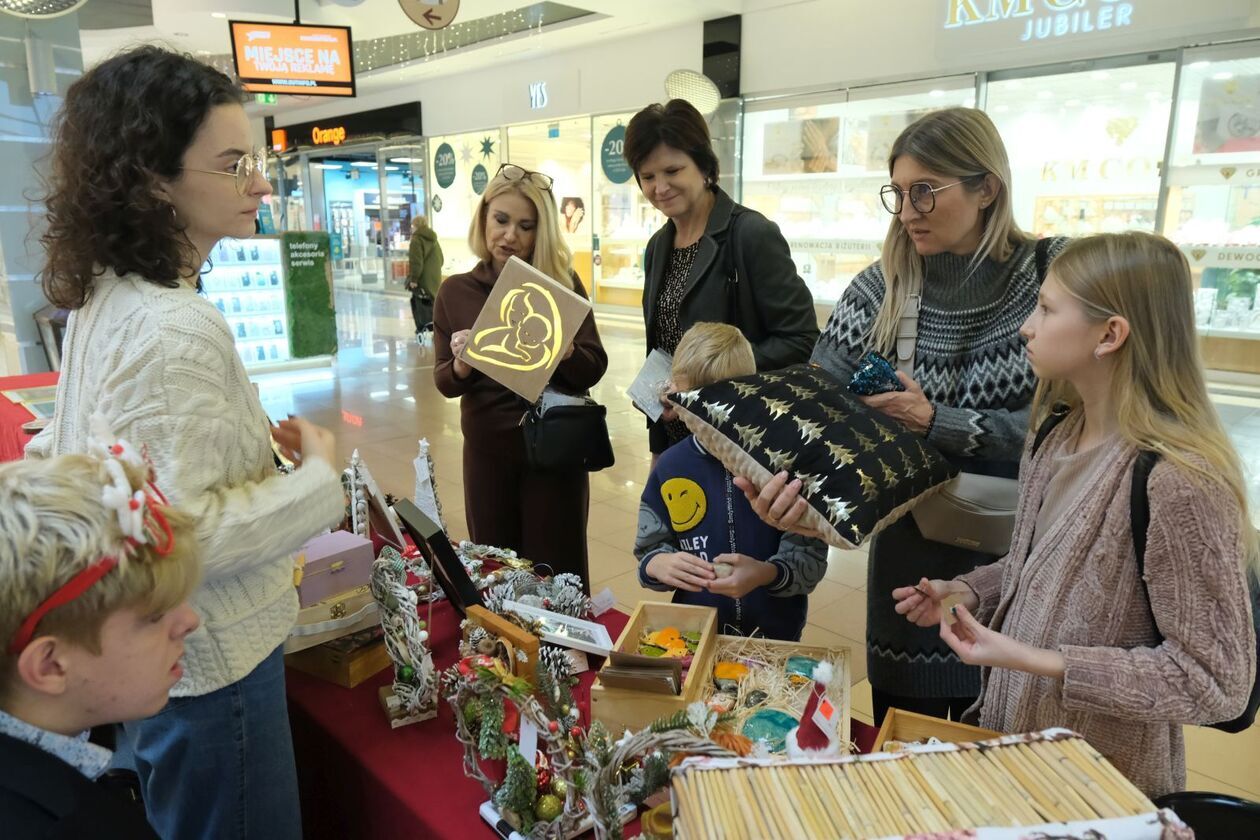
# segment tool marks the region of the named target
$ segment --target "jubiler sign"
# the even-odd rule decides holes
[[[1130,27],[1134,22],[1134,3],[1121,0],[945,0],[946,8],[945,29],[964,27],[982,26],[1014,21],[1021,23],[1017,40],[1026,42]]]

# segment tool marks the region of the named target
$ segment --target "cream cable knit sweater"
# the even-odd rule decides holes
[[[133,276],[119,277],[109,273],[97,280],[91,300],[70,316],[53,422],[26,447],[29,458],[85,451],[89,416],[99,409],[116,434],[147,450],[160,489],[197,522],[197,536],[203,542],[204,578],[192,601],[203,623],[186,641],[185,676],[172,690],[172,696],[200,696],[244,678],[287,637],[297,614],[292,555],[306,540],[340,520],[344,512],[341,484],[333,467],[316,458],[291,475],[281,476],[274,469],[267,418],[237,354],[229,327],[215,307],[189,287],[163,288]]]

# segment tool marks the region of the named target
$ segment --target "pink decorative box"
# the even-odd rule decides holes
[[[336,595],[368,584],[374,557],[371,541],[348,531],[337,531],[315,537],[302,546],[295,565],[295,579],[301,607],[305,608]]]

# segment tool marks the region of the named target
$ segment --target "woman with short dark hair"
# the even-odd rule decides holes
[[[297,617],[298,599],[293,585],[294,553],[309,539],[342,519],[344,507],[333,435],[304,421],[284,421],[272,430],[222,315],[199,291],[201,268],[220,238],[252,236],[259,204],[270,194],[263,152],[255,148],[241,89],[221,72],[184,54],[145,45],[100,62],[70,86],[56,122],[47,199],[45,294],[70,313],[53,421],[27,448],[28,458],[86,451],[94,418],[99,414],[116,434],[143,448],[163,491],[195,520],[204,555],[203,580],[191,599],[203,625],[186,638],[185,667],[166,708],[150,718],[124,723],[150,821],[160,837],[253,837],[283,840],[301,836],[297,783],[284,686],[283,644]],[[277,475],[271,445],[273,435],[301,465],[292,475]]]
[[[819,333],[811,294],[800,277],[779,227],[755,211],[737,204],[718,186],[719,165],[704,117],[687,101],[675,98],[664,105],[654,104],[637,113],[627,125],[624,154],[646,199],[668,218],[664,226],[649,240],[644,257],[645,281],[643,304],[649,354],[654,348],[672,354],[686,329],[699,321],[729,322],[740,329],[752,344],[758,370],[769,370],[807,361]],[[654,457],[688,434],[678,420],[664,420],[650,426],[650,446]]]

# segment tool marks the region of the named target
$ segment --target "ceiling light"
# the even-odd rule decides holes
[[[341,170],[342,166],[339,164],[330,164],[317,162],[311,164],[312,167],[327,170]]]
[[[1212,79],[1220,81],[1224,81],[1229,80],[1234,78],[1234,74],[1230,72],[1219,72],[1212,75]]]
[[[218,19],[226,19],[227,14],[223,12],[211,12],[211,16]]]
[[[1192,63],[1187,66],[1191,69],[1202,69],[1210,66],[1211,62],[1207,60],[1201,60]]]
[[[368,168],[377,168],[377,163],[373,162],[363,161],[351,161],[349,165],[355,167]]]
[[[945,95],[945,91],[941,89],[934,89],[929,92],[929,96],[936,97],[940,97]]]
[[[1095,71],[1090,74],[1091,79],[1098,81],[1102,81],[1106,80],[1111,77],[1108,72],[1104,71]]]

